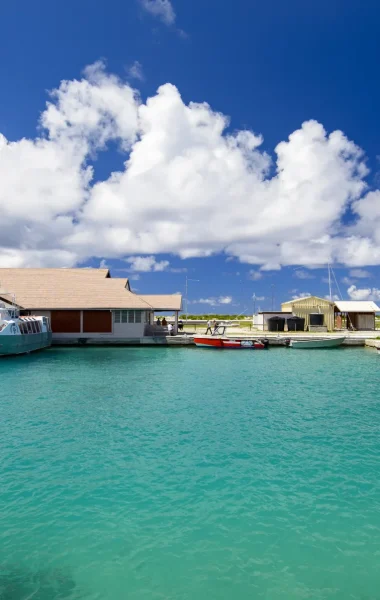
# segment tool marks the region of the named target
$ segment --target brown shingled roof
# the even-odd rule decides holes
[[[179,294],[172,294],[170,295],[141,295],[140,297],[147,302],[156,310],[181,310],[182,300],[182,296]]]
[[[168,305],[166,310],[177,310],[179,296],[152,296],[140,297],[129,290],[128,279],[111,278],[108,269],[89,269],[85,268],[71,269],[59,268],[55,269],[45,268],[6,269],[0,267],[0,297],[9,300],[14,293],[16,304],[28,310],[71,309],[134,309],[151,310],[155,308],[164,310],[163,305]],[[157,307],[151,305],[149,299],[157,303]],[[169,298],[173,298],[172,306]]]

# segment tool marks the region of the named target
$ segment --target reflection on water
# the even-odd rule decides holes
[[[33,571],[15,566],[10,566],[6,567],[2,566],[0,569],[0,600],[80,600],[80,596],[75,581],[67,570],[59,569],[46,569],[38,571]]]

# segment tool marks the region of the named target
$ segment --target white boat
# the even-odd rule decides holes
[[[290,340],[289,347],[296,349],[308,349],[331,348],[335,348],[341,346],[346,338],[344,337],[337,337],[333,338],[316,339],[304,340]]]
[[[6,356],[23,354],[49,347],[51,345],[52,335],[50,321],[46,316],[20,316],[18,308],[11,306],[6,306],[3,302],[0,306],[0,356]]]

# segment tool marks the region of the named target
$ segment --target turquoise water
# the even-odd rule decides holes
[[[31,356],[0,360],[0,600],[96,600],[218,600],[380,599],[380,358],[370,350],[354,349],[306,352],[287,349],[235,352],[182,348],[100,348],[92,349],[55,349]]]

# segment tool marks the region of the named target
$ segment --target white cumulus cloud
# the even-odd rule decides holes
[[[219,297],[219,299],[218,299],[220,304],[230,304],[232,301],[232,297],[230,296],[221,296],[223,297]]]
[[[219,296],[221,297],[217,297],[201,298],[198,300],[193,301],[194,304],[207,304],[211,306],[225,305],[233,303],[232,302],[232,297],[230,296]]]
[[[371,273],[370,272],[363,269],[351,269],[349,273],[350,277],[357,278],[369,278],[371,277]]]
[[[138,61],[135,61],[130,67],[128,70],[128,74],[134,79],[141,81],[145,80],[144,79],[144,76],[142,64]]]
[[[244,263],[258,266],[262,271],[303,264],[305,268],[338,262],[352,268],[380,264],[380,190],[367,192],[365,179],[367,172],[364,153],[340,131],[329,133],[316,121],[305,122],[285,140],[276,145],[274,159],[260,149],[262,137],[247,130],[228,132],[229,119],[205,103],[184,103],[177,88],[167,83],[144,103],[129,84],[106,71],[104,64],[98,62],[86,69],[82,79],[65,81],[53,92],[40,118],[41,132],[35,139],[8,140],[0,132],[0,266],[71,266],[91,258],[106,259],[129,257],[156,261],[155,255],[168,252],[184,258],[208,256],[221,252]],[[110,142],[116,143],[125,155],[124,167],[105,179],[94,182],[91,165]],[[350,208],[357,217],[352,225],[346,225],[342,216]]]
[[[375,301],[380,300],[380,289],[376,288],[358,288],[354,285],[351,285],[347,291],[349,297],[353,300],[370,300]]]
[[[170,263],[166,260],[161,261],[157,262],[154,256],[136,256],[125,259],[128,264],[129,262],[131,271],[136,272],[161,272],[167,269]]]
[[[298,278],[299,279],[305,280],[306,279],[312,279],[316,277],[309,272],[303,269],[298,269],[294,272],[294,276]]]
[[[174,24],[176,17],[175,12],[172,4],[170,0],[140,0],[141,6],[149,13],[153,16],[159,18],[163,22],[168,25]]]
[[[259,271],[254,270],[250,270],[248,274],[248,278],[251,280],[256,281],[260,280],[263,276],[261,272]]]
[[[292,299],[296,300],[297,299],[306,298],[312,295],[308,292],[300,292],[295,294],[292,297]]]

